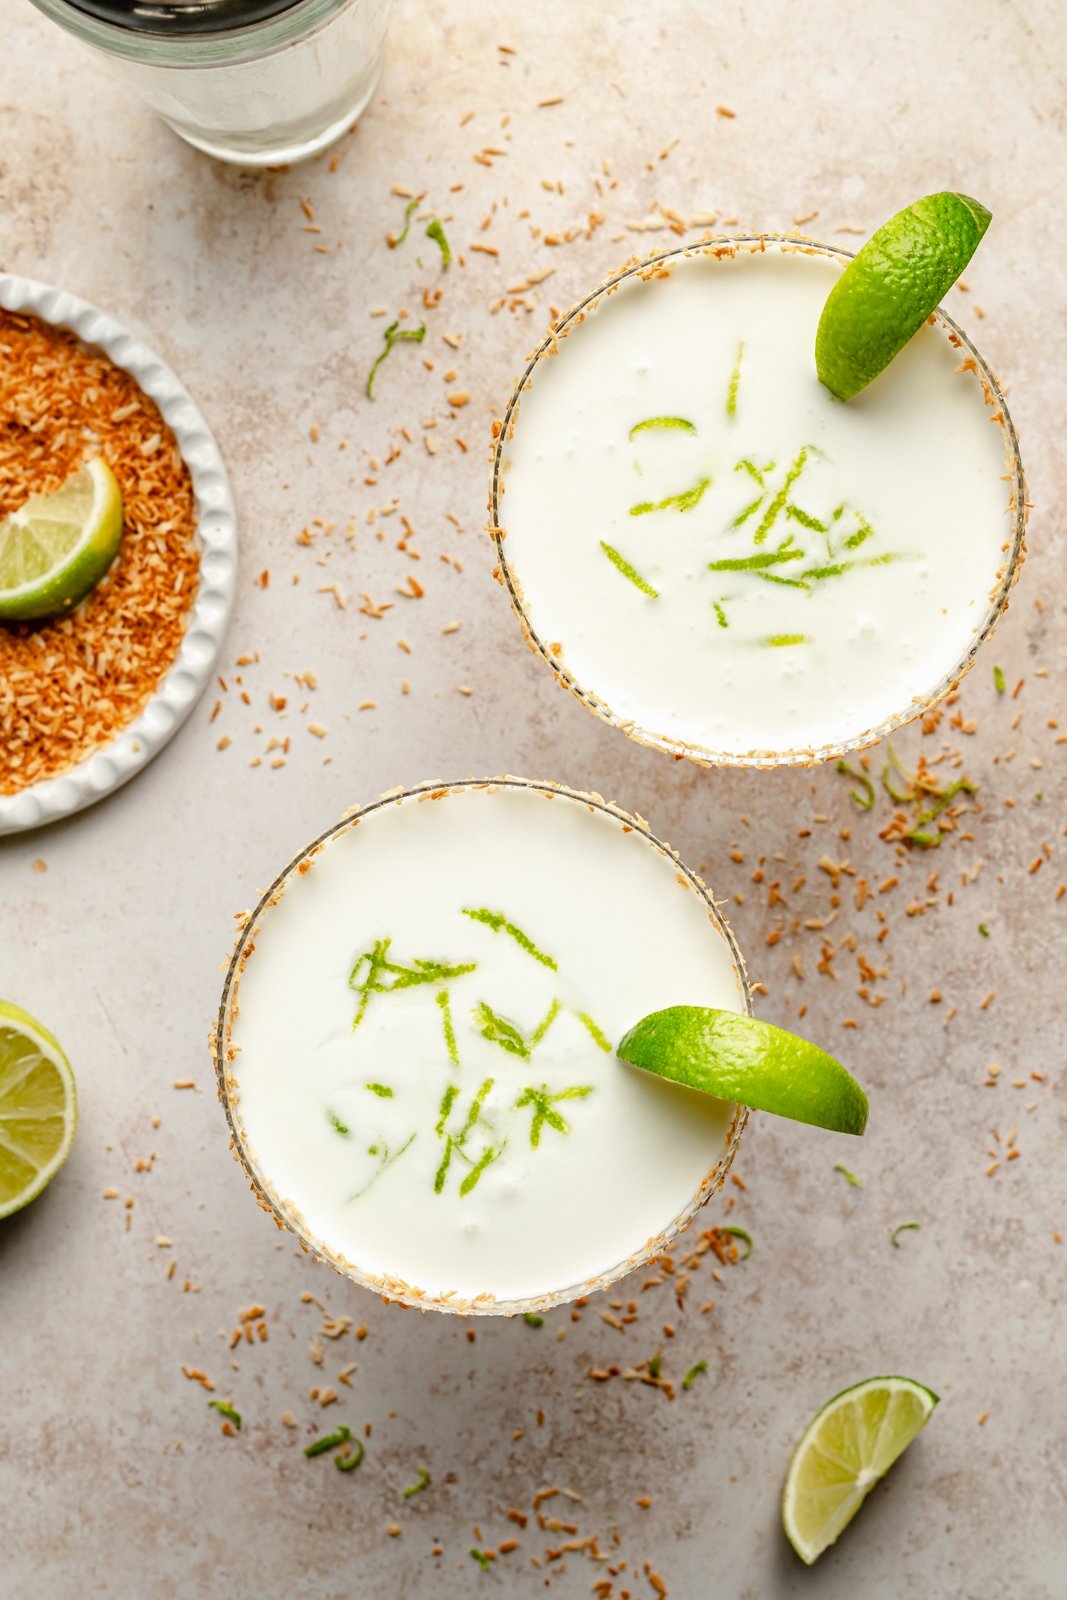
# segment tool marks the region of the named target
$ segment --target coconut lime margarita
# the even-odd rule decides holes
[[[530,363],[505,416],[495,456],[492,504],[502,575],[533,644],[585,703],[641,740],[702,759],[765,765],[822,758],[873,739],[914,715],[957,680],[1005,602],[1021,548],[1024,495],[1015,435],[994,378],[963,334],[939,312],[860,396],[844,405],[818,382],[812,353],[820,311],[849,256],[830,248],[762,237],[677,250],[628,270],[571,312]]]
[[[723,1180],[743,1119],[735,1107],[628,1067],[615,1058],[614,1045],[634,1018],[679,1000],[748,1013],[741,955],[702,885],[639,821],[598,800],[546,785],[507,779],[419,789],[385,799],[342,822],[287,869],[247,922],[227,978],[218,1031],[219,1084],[240,1155],[267,1203],[310,1247],[349,1275],[396,1298],[451,1310],[508,1311],[572,1296],[610,1281],[661,1244]]]

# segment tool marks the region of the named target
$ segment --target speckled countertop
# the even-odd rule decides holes
[[[0,266],[61,284],[121,315],[164,353],[202,404],[227,456],[239,502],[243,566],[222,677],[169,748],[127,789],[70,822],[0,843],[0,990],[43,1018],[67,1045],[81,1086],[81,1125],[72,1159],[44,1198],[0,1230],[0,1596],[117,1597],[589,1596],[745,1600],[797,1595],[1046,1600],[1067,1584],[1067,1424],[1063,1406],[1067,1127],[1063,1111],[1065,898],[1062,715],[1067,284],[1058,242],[1067,158],[1054,0],[866,7],[689,1],[592,9],[552,0],[495,15],[467,0],[426,7],[400,4],[380,96],[332,160],[270,175],[217,166],[184,147],[92,59],[26,4],[10,5],[0,66]],[[752,228],[871,229],[916,195],[944,186],[977,194],[996,219],[951,306],[1009,386],[1034,501],[1029,562],[997,637],[934,732],[901,735],[902,759],[959,752],[978,801],[938,853],[902,854],[880,836],[892,808],[860,813],[834,771],[710,774],[635,747],[585,714],[530,654],[495,582],[484,529],[489,421],[548,318],[633,251],[673,240],[665,213]],[[284,862],[351,804],[417,779],[503,769],[594,788],[645,815],[725,897],[770,1019],[804,1028],[856,1067],[875,1108],[862,1146],[756,1116],[743,1141],[731,1219],[753,1235],[752,1258],[712,1276],[705,1256],[679,1309],[671,1282],[552,1312],[542,1326],[467,1324],[387,1306],[306,1259],[256,1208],[228,1148],[206,1046],[233,920]],[[777,1500],[791,1445],[813,1409],[844,1384],[882,1370],[914,1374],[943,1396],[933,1423],[818,1569],[803,1570],[779,1533]],[[396,351],[371,406],[360,388],[390,314],[441,283],[424,346]],[[404,209],[392,186],[428,194],[464,263],[440,280],[433,246],[387,249]],[[305,1440],[340,1421],[374,1426],[358,1473],[303,1457]],[[709,1372],[678,1396],[589,1371],[635,1366],[660,1349],[670,1380],[706,1358]],[[202,1371],[245,1417],[231,1438],[185,1369]],[[269,1337],[231,1344],[253,1306]],[[484,1572],[468,1552],[519,1539]],[[639,1320],[616,1328],[609,1300],[633,1300]],[[396,549],[407,517],[421,562]],[[424,599],[396,593],[417,570]],[[432,1485],[405,1499],[423,1466]]]

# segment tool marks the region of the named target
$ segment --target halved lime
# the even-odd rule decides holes
[[[76,1126],[76,1089],[70,1065],[59,1043],[42,1025],[15,1004],[0,1000],[0,1219],[24,1207],[44,1189],[68,1156]]]
[[[122,493],[108,464],[98,457],[72,475],[53,494],[33,496],[0,523],[0,620],[19,621],[38,620],[59,615],[75,606],[97,585],[115,557],[123,531]]]
[[[782,1498],[782,1520],[785,1533],[801,1558],[809,1565],[839,1536],[869,1493],[926,1424],[939,1398],[925,1386],[905,1377],[872,1377],[837,1394],[813,1417],[795,1451],[789,1467]]]
[[[837,397],[846,401],[869,384],[918,331],[966,267],[985,232],[992,215],[982,204],[962,194],[942,192],[924,197],[898,213],[872,235],[836,281],[823,308],[816,336],[815,355],[818,378]]]
[[[841,1064],[810,1042],[770,1024],[741,1014],[703,1007],[675,1006],[646,1016],[625,1034],[616,1054],[634,1066],[725,1100],[839,1132],[861,1135],[867,1123],[868,1105],[866,1094]]]

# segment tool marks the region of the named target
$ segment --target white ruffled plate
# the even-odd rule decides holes
[[[200,561],[197,594],[177,657],[138,716],[118,732],[110,742],[61,775],[33,784],[13,795],[0,795],[0,835],[32,828],[73,813],[108,795],[135,775],[163,748],[192,710],[211,677],[221,648],[235,593],[237,538],[235,508],[227,473],[217,445],[198,407],[169,366],[115,317],[66,292],[27,278],[0,273],[0,308],[33,314],[46,322],[70,330],[132,376],[143,392],[156,403],[189,469],[194,490]]]

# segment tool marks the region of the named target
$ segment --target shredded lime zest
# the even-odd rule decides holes
[[[383,1140],[380,1145],[374,1145],[369,1148],[367,1153],[379,1157],[379,1163],[377,1168],[365,1184],[358,1190],[348,1197],[348,1203],[352,1203],[363,1196],[391,1165],[401,1158],[417,1137],[414,1131],[400,1148],[391,1153],[387,1142]]]
[[[478,909],[464,908],[462,914],[489,927],[495,932],[504,932],[517,942],[522,949],[540,963],[554,970],[558,970],[558,964],[553,958],[538,948],[534,943],[517,925],[510,921],[501,913],[484,908]]]
[[[435,216],[429,223],[426,229],[426,235],[437,243],[441,251],[442,263],[442,270],[447,271],[451,263],[452,253],[441,220]]]
[[[349,1128],[332,1109],[327,1108],[327,1116],[331,1126],[341,1137],[349,1137],[350,1133]]]
[[[978,923],[978,930],[981,936],[985,938],[990,937],[990,932],[988,926],[984,923]]]
[[[631,428],[628,436],[631,441],[637,434],[646,431],[657,431],[678,430],[690,433],[696,433],[696,427],[692,422],[684,418],[675,416],[657,416],[642,420]]]
[[[751,1236],[745,1229],[734,1225],[727,1225],[716,1228],[719,1235],[739,1238],[747,1247],[740,1259],[745,1260],[752,1253],[753,1243]]]
[[[393,1098],[393,1089],[378,1082],[368,1082],[363,1086],[369,1091],[380,1098]]]
[[[239,1432],[241,1428],[241,1416],[231,1403],[213,1398],[207,1402],[208,1406],[214,1409],[231,1422]]]
[[[891,744],[887,746],[888,759],[883,767],[881,778],[884,787],[891,798],[899,804],[906,804],[918,798],[919,792],[915,786],[915,776],[900,762]],[[909,786],[908,790],[903,792],[896,789],[890,779],[890,771],[894,771],[906,779]]]
[[[418,1469],[418,1481],[402,1490],[403,1498],[410,1498],[426,1489],[431,1484],[431,1478],[428,1470],[423,1467]]]
[[[410,199],[405,208],[403,229],[399,234],[386,236],[390,248],[395,248],[404,242],[408,236],[412,216],[419,205],[422,197],[418,196]]]
[[[360,1465],[364,1457],[364,1446],[362,1440],[356,1438],[351,1441],[351,1451],[342,1450],[342,1452],[334,1456],[334,1464],[339,1470],[347,1472],[353,1470]]]
[[[657,1353],[647,1362],[647,1368],[650,1376],[657,1378],[661,1376],[662,1362],[662,1353]]]
[[[796,646],[813,643],[812,637],[801,634],[784,633],[762,637],[760,642],[770,647],[781,648]]]
[[[425,338],[426,328],[424,324],[414,329],[401,329],[397,319],[384,330],[384,347],[375,360],[368,374],[366,382],[366,396],[373,400],[373,383],[377,370],[390,354],[395,344],[402,341],[421,342]]]
[[[445,1090],[441,1102],[439,1120],[434,1131],[440,1136],[443,1136],[446,1122],[451,1112],[452,1106],[460,1091],[456,1085],[449,1085]]]
[[[644,594],[649,598],[656,600],[659,596],[659,592],[650,585],[622,555],[619,551],[602,539],[599,546],[618,571],[639,589]]]
[[[891,1233],[891,1243],[894,1247],[899,1248],[899,1236],[902,1232],[921,1230],[922,1224],[916,1221],[912,1221],[903,1223],[894,1228]]]
[[[708,570],[714,572],[726,572],[760,571],[773,566],[804,559],[804,552],[794,544],[791,534],[773,550],[755,553],[745,557],[724,558],[708,563]]]
[[[434,1179],[434,1192],[439,1194],[443,1191],[453,1154],[471,1168],[460,1183],[459,1193],[461,1198],[471,1192],[488,1166],[502,1154],[507,1142],[506,1137],[498,1146],[486,1145],[479,1160],[474,1163],[464,1147],[476,1125],[480,1122],[483,1105],[496,1080],[487,1077],[474,1097],[462,1127],[454,1134],[446,1131],[446,1125],[459,1092],[455,1085],[448,1085],[441,1102],[439,1118],[435,1131],[444,1141],[444,1151]]]
[[[994,664],[993,671],[993,680],[996,691],[999,695],[1004,695],[1006,688],[1006,681],[1004,672],[1001,666]]]
[[[682,1381],[682,1386],[683,1390],[690,1390],[695,1382],[697,1377],[708,1370],[708,1361],[703,1359],[694,1364],[685,1375]]]
[[[732,419],[736,416],[738,393],[741,374],[741,368],[745,342],[741,340],[738,345],[736,360],[730,379],[726,405],[727,416]]]
[[[450,1062],[456,1067],[460,1065],[456,1038],[451,1013],[449,994],[447,990],[440,990],[437,996],[437,1003],[442,1012],[442,1020],[445,1043]]]
[[[305,1447],[304,1452],[305,1456],[309,1458],[325,1453],[339,1446],[351,1437],[350,1430],[347,1426],[342,1424],[335,1432],[321,1437]]]
[[[864,1185],[864,1181],[848,1169],[841,1163],[835,1163],[833,1170],[840,1173],[851,1186],[862,1188]]]
[[[712,608],[717,620],[719,626],[725,628],[729,626],[728,620],[722,605],[716,601],[712,601]]]
[[[855,790],[850,790],[850,798],[863,810],[871,810],[875,804],[876,792],[872,780],[862,769],[850,766],[843,758],[839,758],[836,765],[837,772],[848,775],[861,785],[862,793]]]
[[[583,1024],[599,1048],[607,1053],[612,1053],[612,1045],[603,1032],[589,1014],[582,1012],[576,1012],[577,1019]]]
[[[390,938],[375,940],[372,947],[358,956],[349,975],[349,987],[361,996],[360,1003],[352,1027],[353,1031],[359,1027],[373,993],[388,993],[418,985],[446,982],[476,970],[477,962],[454,965],[416,958],[410,967],[389,960]]]
[[[503,1146],[497,1148],[487,1147],[480,1159],[471,1169],[461,1182],[459,1192],[461,1198],[470,1193],[476,1185],[484,1171],[502,1154]]]
[[[972,794],[976,792],[976,786],[966,779],[959,779],[942,791],[933,805],[920,813],[913,828],[903,836],[906,841],[928,848],[940,846],[943,835],[940,827],[935,834],[924,831],[927,825],[938,817],[948,806],[958,793],[962,792]]]
[[[530,1132],[531,1149],[539,1146],[544,1124],[563,1134],[569,1134],[571,1130],[570,1124],[555,1108],[561,1101],[584,1098],[593,1092],[593,1086],[574,1086],[554,1093],[550,1092],[547,1085],[543,1084],[539,1089],[529,1085],[515,1102],[515,1109],[522,1109],[528,1106],[533,1108]]]
[[[787,503],[790,489],[801,475],[807,463],[812,446],[804,446],[798,453],[786,474],[781,487],[771,502],[754,534],[754,543],[762,544],[778,516]]]
[[[489,1572],[491,1564],[489,1558],[485,1552],[474,1546],[472,1546],[469,1551],[470,1556],[481,1566],[484,1571]]]
[[[529,1327],[538,1328],[543,1326],[544,1318],[536,1313],[530,1312],[526,1312],[522,1314],[522,1319]]]
[[[560,1012],[560,1003],[555,998],[551,1003],[545,1015],[531,1036],[529,1041],[531,1050],[537,1046],[545,1036]]]
[[[483,1037],[511,1054],[527,1059],[531,1052],[523,1035],[516,1025],[494,1011],[485,1001],[478,1003],[473,1014]]]
[[[700,501],[712,481],[710,477],[703,477],[689,489],[678,494],[666,497],[656,502],[640,502],[630,507],[630,516],[637,516],[664,510],[676,510],[682,512],[695,507]]]

